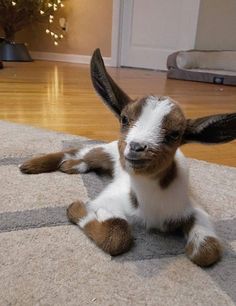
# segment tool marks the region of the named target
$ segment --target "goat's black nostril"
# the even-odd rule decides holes
[[[138,152],[142,152],[146,150],[147,146],[144,144],[136,142],[131,142],[130,145],[130,149],[133,151]]]

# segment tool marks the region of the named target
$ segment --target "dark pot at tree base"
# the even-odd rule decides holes
[[[23,61],[27,62],[32,61],[32,59],[29,53],[27,48],[24,43],[16,43],[3,41],[3,42],[0,43],[0,61]]]

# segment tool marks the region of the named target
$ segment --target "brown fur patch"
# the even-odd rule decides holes
[[[176,179],[177,175],[177,166],[175,161],[173,161],[170,167],[167,168],[161,175],[161,177],[159,183],[161,187],[161,188],[165,189]]]
[[[113,256],[121,254],[128,251],[132,245],[133,240],[130,227],[126,220],[118,218],[114,218],[101,222],[94,220],[90,222],[85,225],[84,230],[88,237],[94,241],[98,247],[99,247],[105,252]]]
[[[114,163],[110,155],[101,148],[93,148],[95,149],[91,149],[83,158],[82,161],[83,161],[87,164],[89,169],[91,170],[100,171],[104,172],[110,175],[114,174],[113,173]]]
[[[192,241],[189,242],[186,247],[186,253],[187,255],[190,259],[192,261],[196,264],[200,266],[205,267],[209,266],[217,262],[221,259],[222,253],[222,248],[220,242],[214,237],[206,237],[205,241],[198,247],[197,251],[195,251],[195,247]]]
[[[122,112],[121,117],[124,115],[128,117],[129,119],[129,127],[132,127],[140,116],[144,105],[145,105],[147,98],[148,97],[144,97],[140,99],[130,103],[126,106]]]
[[[60,165],[60,164],[64,157],[64,152],[60,152],[56,153],[53,153],[49,154],[39,157],[34,158],[23,163],[20,167],[21,172],[28,174],[36,174],[40,173],[56,171]]]
[[[164,117],[162,125],[163,130],[167,131],[165,132],[174,131],[179,131],[181,135],[182,133],[183,135],[186,125],[186,119],[183,113],[183,112],[177,103],[173,100],[169,98],[170,101],[174,103],[171,111],[170,114],[165,117]],[[181,138],[177,140],[179,143],[181,142]]]
[[[182,230],[185,235],[188,235],[194,224],[196,219],[194,215],[191,215],[190,217],[186,219],[186,223],[185,221],[184,224],[182,226]]]
[[[136,210],[139,206],[139,204],[136,196],[134,192],[134,191],[131,190],[129,196],[130,196],[130,200],[132,204],[132,205]]]
[[[77,224],[79,220],[87,215],[87,212],[85,206],[83,202],[77,201],[78,202],[73,202],[67,209],[67,216],[69,220],[73,223]]]
[[[182,230],[184,233],[188,233],[189,231],[192,227],[194,223],[195,219],[196,218],[192,215],[190,215],[190,216],[184,219],[176,220],[169,220],[164,222],[163,227],[163,231],[166,232],[174,232],[178,230]]]

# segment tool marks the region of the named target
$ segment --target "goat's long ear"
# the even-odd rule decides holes
[[[222,143],[231,141],[236,139],[236,113],[232,113],[230,114],[223,114],[204,117],[193,120],[191,119],[187,120],[187,124],[186,129],[183,136],[183,144],[191,142],[198,142],[212,144]]]
[[[98,94],[100,95],[107,106],[114,112],[117,117],[119,117],[122,110],[128,103],[132,101],[125,92],[121,89],[119,87],[110,76],[107,72],[99,49],[96,49],[93,54],[91,61],[90,67],[91,71],[91,77],[93,85]]]

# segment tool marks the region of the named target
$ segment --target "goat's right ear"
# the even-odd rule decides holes
[[[102,98],[106,105],[114,112],[117,117],[120,117],[122,110],[128,103],[132,101],[124,91],[118,86],[107,72],[100,52],[100,49],[96,49],[93,54],[90,65],[92,82],[94,87],[97,92]]]

